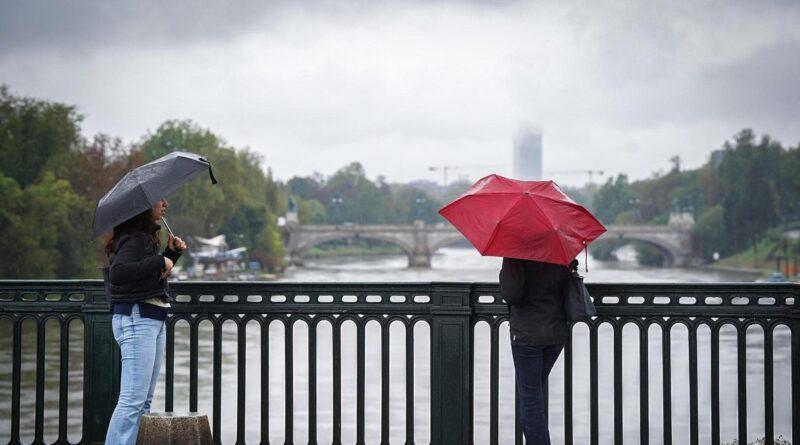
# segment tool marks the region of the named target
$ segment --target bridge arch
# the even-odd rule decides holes
[[[414,256],[413,246],[409,245],[400,239],[395,237],[372,233],[339,232],[334,234],[317,236],[307,242],[295,247],[292,253],[292,258],[303,258],[309,249],[333,241],[351,239],[362,239],[377,240],[400,247],[409,260],[409,264],[413,264]]]
[[[678,262],[682,256],[674,247],[660,239],[654,239],[651,237],[633,233],[634,234],[615,234],[615,236],[602,237],[595,241],[597,243],[602,243],[623,242],[623,245],[635,242],[645,244],[656,249],[664,258],[664,267],[672,267]]]
[[[429,252],[432,256],[436,251],[440,249],[448,246],[457,242],[462,242],[466,240],[460,233],[456,233],[458,234],[449,235],[441,238],[431,243],[429,247]]]

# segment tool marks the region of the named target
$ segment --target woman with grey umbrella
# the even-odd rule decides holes
[[[132,445],[136,443],[140,420],[143,414],[149,413],[165,345],[165,321],[170,303],[167,278],[174,264],[186,248],[185,242],[170,233],[166,248],[160,253],[159,222],[166,213],[168,202],[162,198],[155,206],[115,226],[105,248],[109,261],[108,282],[113,315],[112,322],[113,334],[121,350],[122,367],[119,399],[109,424],[105,444],[110,445]]]

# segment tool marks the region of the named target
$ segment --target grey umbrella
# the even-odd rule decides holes
[[[201,155],[185,152],[173,152],[129,172],[110,190],[98,201],[94,216],[92,239],[106,231],[155,205],[161,199],[176,191],[180,186],[203,171],[208,170],[212,183],[217,183],[207,159]]]

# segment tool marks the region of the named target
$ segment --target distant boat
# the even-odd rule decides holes
[[[757,279],[756,282],[761,283],[779,283],[788,282],[787,278],[780,272],[773,272],[768,279]]]

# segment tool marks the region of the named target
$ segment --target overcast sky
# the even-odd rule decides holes
[[[75,104],[85,117],[83,128],[87,137],[101,131],[134,143],[168,119],[189,119],[223,137],[230,145],[258,151],[279,180],[319,172],[328,175],[351,161],[361,161],[370,177],[385,175],[389,181],[442,180],[442,173],[427,170],[432,165],[479,166],[460,170],[474,178],[493,172],[511,174],[512,139],[521,126],[537,126],[543,133],[545,171],[598,169],[642,179],[658,169],[669,169],[669,158],[678,154],[689,169],[705,163],[711,151],[746,126],[795,147],[800,139],[800,4],[794,0],[662,1],[287,1],[283,2],[137,1],[132,2],[5,0],[0,3],[0,83],[7,83],[14,93]],[[584,183],[586,175],[551,175],[562,184]]]

